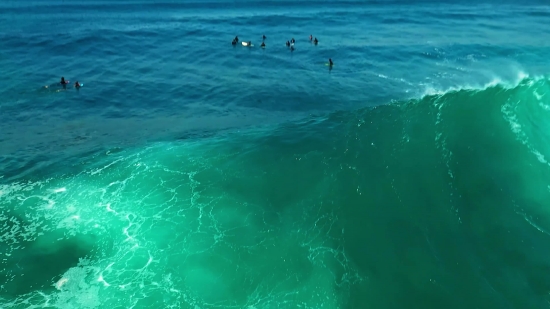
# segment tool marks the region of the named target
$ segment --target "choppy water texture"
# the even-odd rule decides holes
[[[470,3],[326,2],[143,2],[3,1],[0,5],[0,193],[0,307],[5,308],[431,308],[550,308],[550,119],[549,39],[550,7],[543,3],[483,2]],[[60,77],[86,84],[81,90],[54,85]],[[235,35],[256,45],[251,49],[229,44]],[[283,45],[294,36],[296,43],[293,53]],[[310,33],[319,39],[317,47],[308,41]],[[263,34],[267,36],[265,49],[258,48]],[[329,57],[336,62],[332,70],[325,65]]]

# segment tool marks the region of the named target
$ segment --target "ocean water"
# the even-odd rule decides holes
[[[3,0],[0,6],[0,308],[253,308],[550,308],[550,33],[550,7],[546,1],[227,1],[53,1]],[[230,45],[235,35],[256,45],[250,48]],[[57,83],[62,75],[71,83],[65,89]],[[294,52],[283,44],[295,37]],[[85,85],[78,91],[71,85],[77,80]],[[319,39],[318,46],[309,42],[309,34]],[[258,48],[265,33],[266,49]],[[332,68],[325,65],[329,57],[335,61]]]

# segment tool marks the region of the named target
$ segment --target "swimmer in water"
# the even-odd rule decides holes
[[[333,62],[331,58],[329,58],[329,66],[333,67],[331,66],[333,66]]]
[[[70,82],[68,81],[66,81],[63,76],[62,78],[61,76],[61,80],[60,83],[63,87],[63,89],[66,89],[66,85]]]
[[[310,35],[309,39],[311,42],[313,38],[312,35]]]
[[[293,44],[295,43],[295,39],[293,37],[291,40],[292,45]]]
[[[318,41],[316,37],[314,40],[314,44],[318,44]]]
[[[261,47],[265,48],[265,44],[266,43],[262,42]]]
[[[290,42],[288,40],[286,43],[287,48],[288,47],[290,46]]]
[[[80,85],[78,81],[76,81],[74,86],[76,87],[74,88],[78,88],[76,89],[80,88]]]
[[[234,39],[235,42],[239,42],[239,39],[237,35]]]
[[[267,39],[266,38],[265,34],[264,36],[263,34],[263,40]]]

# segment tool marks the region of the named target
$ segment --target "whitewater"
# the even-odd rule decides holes
[[[550,7],[544,3],[361,2],[349,1],[194,2],[94,1],[71,3],[50,0],[0,3],[0,77],[5,83],[0,84],[0,308],[503,308],[549,308],[550,294],[550,125],[550,68],[545,60],[550,48],[548,35],[540,25],[550,23]],[[235,35],[258,46],[266,34],[266,49],[230,45]],[[79,90],[56,85],[60,77],[87,84]],[[283,43],[294,37],[296,49],[291,52]],[[308,41],[310,33],[320,40],[317,46]],[[333,69],[324,65],[330,57],[336,62]]]

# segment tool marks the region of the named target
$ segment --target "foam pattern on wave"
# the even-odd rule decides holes
[[[8,274],[2,289],[2,306],[6,308],[36,308],[44,306],[54,308],[288,308],[339,308],[354,283],[362,280],[350,264],[342,248],[343,232],[333,227],[338,219],[334,211],[315,198],[295,201],[286,207],[276,209],[262,203],[261,193],[254,199],[246,198],[247,184],[255,182],[261,173],[260,169],[248,174],[238,172],[239,156],[235,153],[223,153],[218,149],[189,144],[176,146],[164,144],[131,154],[121,155],[76,175],[53,178],[34,183],[12,183],[0,187],[0,204],[1,270]],[[320,181],[312,189],[320,195],[327,184]]]

